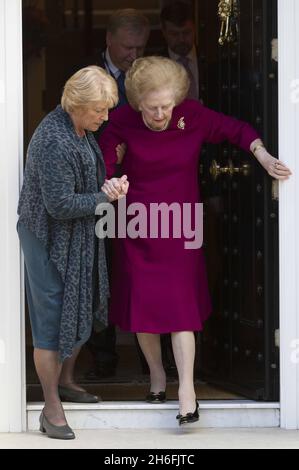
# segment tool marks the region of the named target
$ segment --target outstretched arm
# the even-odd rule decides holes
[[[209,143],[220,143],[226,140],[248,152],[252,152],[255,157],[268,173],[271,177],[282,180],[288,179],[291,174],[291,172],[287,166],[282,162],[268,153],[256,130],[252,126],[245,122],[212,110],[208,108],[203,108],[203,115],[206,128],[206,138]]]
[[[266,149],[263,143],[260,139],[257,139],[252,142],[250,146],[250,150],[255,157],[268,173],[272,177],[279,180],[285,180],[289,178],[292,174],[289,168],[281,161],[271,155]]]

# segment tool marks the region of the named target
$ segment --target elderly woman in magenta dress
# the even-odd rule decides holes
[[[107,300],[109,293],[104,244],[103,240],[96,241],[95,233],[96,213],[97,204],[111,202],[125,194],[128,188],[126,177],[117,180],[122,186],[124,192],[115,196],[108,195],[103,187],[105,179],[105,166],[101,152],[92,134],[108,119],[108,110],[118,103],[117,83],[102,69],[94,66],[80,70],[67,81],[60,105],[45,117],[34,133],[29,146],[23,185],[18,208],[18,231],[25,259],[26,289],[33,340],[35,366],[44,392],[45,406],[40,416],[40,430],[52,438],[63,439],[72,439],[76,436],[66,422],[61,400],[83,402],[97,402],[99,397],[89,394],[74,382],[74,366],[81,347],[89,339],[94,315],[104,325],[107,321]],[[98,301],[93,303],[93,295]]]
[[[127,196],[127,207],[132,203],[143,203],[147,208],[152,203],[189,203],[194,205],[200,201],[198,178],[198,161],[202,145],[207,142],[217,144],[226,140],[253,155],[271,176],[277,179],[287,179],[291,173],[286,166],[268,153],[258,134],[250,125],[207,108],[197,101],[186,99],[189,87],[189,79],[183,67],[167,58],[157,57],[149,57],[136,60],[126,77],[126,88],[129,104],[113,112],[108,126],[100,137],[100,145],[104,155],[108,177],[114,174],[119,156],[115,149],[122,142],[126,148],[121,167],[122,171],[130,180],[130,189]],[[211,301],[209,295],[203,249],[186,249],[184,236],[178,239],[170,233],[170,238],[116,238],[114,242],[114,256],[111,293],[110,321],[124,330],[136,333],[142,350],[149,365],[151,386],[148,399],[154,402],[165,401],[166,377],[161,358],[160,334],[171,333],[172,345],[179,378],[179,414],[177,418],[180,425],[197,421],[199,417],[193,378],[195,353],[195,332],[202,330],[205,321],[211,313]],[[119,186],[107,181],[106,186],[108,193],[115,194]]]

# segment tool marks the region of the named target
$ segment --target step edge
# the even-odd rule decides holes
[[[127,402],[119,401],[110,401],[100,402],[96,404],[70,403],[63,402],[63,406],[66,411],[103,410],[116,410],[118,409],[123,411],[127,410],[132,411],[147,410],[151,411],[156,410],[170,410],[177,409],[179,405],[177,400],[170,403],[160,404],[149,404],[138,401],[131,401]],[[200,409],[204,410],[206,409],[210,410],[225,409],[260,409],[258,410],[267,409],[280,409],[280,402],[258,402],[247,400],[227,400],[223,401],[215,400],[211,401],[203,400],[198,400]],[[44,408],[44,402],[34,402],[27,404],[27,412],[40,411]]]

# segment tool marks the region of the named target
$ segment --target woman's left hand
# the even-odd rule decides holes
[[[292,174],[289,168],[281,161],[269,154],[266,149],[260,149],[255,152],[255,156],[271,177],[272,177],[278,180],[287,180]]]

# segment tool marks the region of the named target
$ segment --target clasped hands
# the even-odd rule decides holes
[[[120,178],[113,178],[109,180],[105,180],[105,182],[101,190],[108,196],[109,202],[112,202],[120,199],[126,196],[128,192],[129,187],[129,183],[127,179],[127,175],[124,175]]]
[[[110,202],[118,200],[126,196],[128,192],[129,187],[129,183],[126,174],[120,178],[113,178],[110,180],[106,180],[102,188],[101,188],[104,193],[108,196]],[[123,143],[116,146],[117,164],[121,164],[125,155],[126,151],[126,145],[127,144]]]

